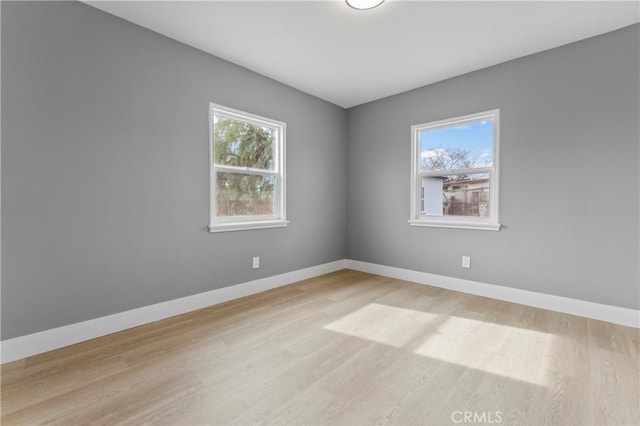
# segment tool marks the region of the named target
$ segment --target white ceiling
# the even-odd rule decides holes
[[[575,1],[412,1],[388,0],[377,9],[362,11],[351,9],[341,0],[309,1],[86,1],[93,6],[341,106],[350,107],[523,56],[617,29],[640,21],[640,3],[636,1],[615,2]]]

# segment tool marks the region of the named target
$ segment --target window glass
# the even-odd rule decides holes
[[[412,148],[411,217],[409,221],[410,225],[478,229],[499,230],[500,226],[498,219],[499,207],[499,109],[480,113],[412,126]]]
[[[209,230],[213,232],[286,226],[285,171],[284,153],[286,124],[281,122],[210,103],[210,221]]]

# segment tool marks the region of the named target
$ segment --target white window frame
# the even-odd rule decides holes
[[[285,227],[290,222],[286,220],[286,188],[285,171],[286,157],[285,153],[286,141],[286,123],[213,103],[209,103],[209,155],[208,159],[210,172],[210,217],[209,232],[221,232],[280,227]],[[274,170],[255,169],[247,167],[238,167],[214,164],[214,114],[237,120],[261,126],[276,128],[278,136],[274,148]],[[216,215],[216,172],[226,172],[267,176],[274,176],[276,180],[274,191],[274,214],[267,216],[234,216],[224,217]]]
[[[456,228],[499,231],[500,227],[499,218],[499,171],[500,109],[486,111],[412,126],[411,190],[410,203],[411,216],[408,224],[414,226],[421,226],[445,228]],[[468,122],[476,122],[485,119],[494,119],[493,163],[491,167],[468,169],[460,169],[441,171],[420,172],[420,144],[419,135],[423,130],[458,126]],[[456,174],[479,174],[488,172],[490,181],[489,203],[490,211],[488,217],[459,216],[429,216],[421,214],[421,181],[423,177],[431,176],[435,177]]]

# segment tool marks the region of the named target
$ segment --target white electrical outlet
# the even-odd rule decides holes
[[[462,256],[462,267],[465,268],[470,268],[470,257],[468,256]]]

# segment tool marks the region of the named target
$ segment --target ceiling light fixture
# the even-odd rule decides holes
[[[372,9],[381,5],[385,0],[345,0],[348,5],[352,8],[359,10],[363,10]]]

